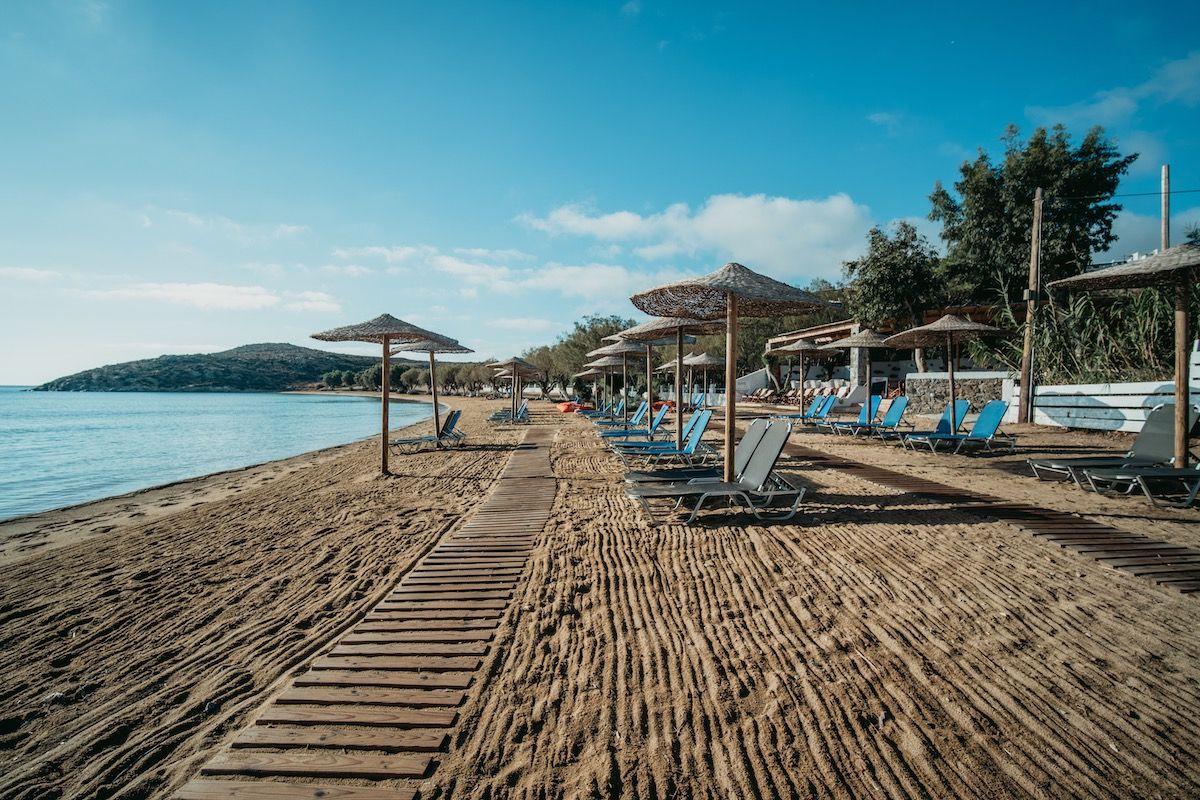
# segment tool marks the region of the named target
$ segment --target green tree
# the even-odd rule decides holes
[[[322,377],[322,383],[329,388],[336,388],[342,385],[342,378],[343,372],[335,370],[324,373]]]
[[[848,281],[847,292],[855,312],[855,319],[872,328],[889,319],[916,327],[922,324],[924,310],[942,306],[944,299],[938,268],[940,259],[934,246],[907,221],[896,222],[894,236],[890,237],[882,228],[874,227],[868,232],[868,251],[862,258],[844,262],[843,268]],[[918,369],[924,372],[923,353],[917,352]]]
[[[369,389],[377,389],[381,388],[382,380],[382,363],[377,363],[359,372],[354,382]]]
[[[1105,250],[1115,241],[1111,226],[1121,206],[1111,201],[1120,180],[1138,155],[1121,156],[1100,127],[1091,128],[1077,147],[1072,146],[1070,135],[1062,125],[1036,129],[1027,141],[1021,141],[1018,129],[1010,125],[1002,139],[1005,159],[996,165],[981,148],[974,162],[963,162],[953,196],[938,181],[931,195],[930,220],[941,221],[948,254],[940,264],[951,304],[990,300],[997,286],[1012,300],[1018,299],[1027,282],[1033,201],[1036,188],[1042,187],[1045,194],[1042,228],[1042,280],[1046,282],[1083,272],[1093,253]]]
[[[348,387],[355,385],[356,379],[356,373],[349,370],[344,370],[341,375],[341,385]]]

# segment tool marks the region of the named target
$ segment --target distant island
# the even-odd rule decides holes
[[[380,363],[380,358],[333,353],[284,343],[262,343],[245,345],[221,352],[206,354],[168,355],[99,367],[52,380],[36,387],[34,391],[175,392],[273,392],[310,387],[320,382],[326,373],[337,371],[358,372]],[[417,366],[423,362],[393,358],[393,362]]]

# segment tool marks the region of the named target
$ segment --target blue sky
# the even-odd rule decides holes
[[[633,313],[629,293],[736,260],[796,285],[839,275],[841,261],[861,254],[870,225],[915,219],[932,238],[927,197],[936,179],[953,182],[958,164],[981,146],[996,154],[1003,128],[1064,122],[1078,139],[1091,124],[1103,124],[1124,150],[1143,154],[1121,191],[1156,192],[1160,163],[1171,163],[1174,188],[1200,189],[1200,54],[1194,4],[1044,3],[973,8],[971,4],[714,4],[698,2],[484,3],[123,2],[119,0],[6,0],[0,11],[0,357],[0,383],[32,383],[92,366],[173,352],[213,351],[260,340],[316,345],[307,334],[388,312],[459,339],[483,355],[504,356],[553,339],[584,313]],[[1156,246],[1158,199],[1127,200],[1115,255]],[[1200,217],[1200,193],[1173,198],[1174,236]]]

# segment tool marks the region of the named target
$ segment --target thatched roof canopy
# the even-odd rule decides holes
[[[945,345],[949,341],[960,341],[988,335],[1007,333],[999,328],[967,320],[952,314],[947,314],[933,323],[906,330],[885,339],[886,346],[893,348],[910,348]]]
[[[737,296],[739,317],[758,317],[801,312],[835,305],[808,292],[757,273],[738,263],[732,262],[712,273],[701,277],[662,286],[634,295],[630,301],[641,311],[658,317],[675,317],[699,320],[717,320],[725,317],[727,310],[727,294]]]
[[[417,352],[441,354],[463,354],[475,352],[454,340],[425,339],[413,342],[406,342],[395,347],[391,350],[392,355],[408,352]]]
[[[399,319],[389,314],[384,314],[362,323],[336,328],[314,334],[312,338],[324,341],[358,341],[382,343],[386,335],[391,342],[399,344],[403,341],[414,341],[430,340],[450,344],[454,340]]]
[[[1188,243],[1171,247],[1146,258],[1081,274],[1049,283],[1048,287],[1074,290],[1136,288],[1174,283],[1180,275],[1200,271],[1200,246]]]
[[[821,349],[825,350],[842,349],[882,348],[889,346],[885,337],[871,329],[865,329],[852,335],[825,345]]]

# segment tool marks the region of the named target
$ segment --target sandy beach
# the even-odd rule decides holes
[[[601,446],[585,422],[535,402],[535,426],[554,426],[555,502],[444,752],[426,779],[377,785],[419,788],[422,797],[1194,797],[1200,790],[1195,718],[1200,711],[1200,610],[1196,600],[993,522],[802,459],[788,460],[783,472],[810,488],[804,511],[793,523],[767,525],[745,515],[714,514],[702,527],[652,526],[622,492],[620,463]],[[375,477],[376,443],[364,442],[123,499],[112,508],[81,507],[54,532],[56,545],[8,553],[0,570],[0,674],[5,675],[0,722],[0,798],[168,797],[252,720],[265,700],[385,594],[411,564],[482,502],[523,431],[483,421],[502,402],[447,398],[463,415],[473,448],[396,458],[393,478]],[[807,447],[1046,507],[1080,511],[1105,523],[1195,547],[1200,512],[1161,510],[1132,498],[1097,498],[1065,485],[1037,483],[1020,466],[1031,452],[1123,446],[1125,438],[1022,427],[1019,455],[977,458],[905,454],[897,448],[801,432],[792,438]]]

